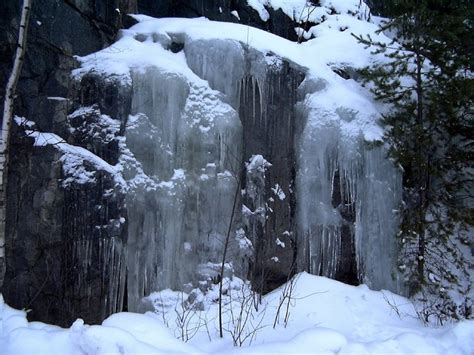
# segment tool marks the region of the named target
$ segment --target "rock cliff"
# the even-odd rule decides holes
[[[110,314],[124,309],[142,311],[142,298],[158,288],[204,289],[221,277],[235,274],[251,279],[256,290],[266,293],[287,280],[295,271],[304,270],[356,284],[364,281],[375,287],[398,288],[398,280],[391,276],[395,266],[394,243],[385,237],[394,234],[397,225],[392,211],[400,200],[400,178],[380,147],[371,147],[363,130],[376,112],[363,97],[351,96],[356,86],[344,82],[354,70],[348,65],[319,64],[318,59],[290,55],[294,44],[261,31],[255,33],[255,41],[247,28],[236,26],[224,27],[194,19],[185,30],[174,22],[158,22],[155,29],[150,18],[123,15],[134,11],[158,17],[207,17],[212,20],[248,24],[292,41],[304,41],[303,32],[316,22],[267,6],[268,19],[244,1],[163,1],[135,0],[93,1],[49,1],[35,2],[30,25],[31,31],[25,67],[21,77],[16,104],[17,123],[13,137],[7,204],[6,272],[2,292],[7,303],[16,308],[30,308],[29,318],[67,326],[79,316],[89,323],[97,323]],[[1,83],[6,81],[13,47],[18,7],[13,0],[0,4],[2,36]],[[219,264],[227,234],[232,238],[224,275],[220,275]],[[348,14],[327,7],[320,21]],[[352,100],[361,101],[365,112],[354,110]],[[117,31],[140,22],[129,31]],[[363,12],[350,15],[363,18]]]

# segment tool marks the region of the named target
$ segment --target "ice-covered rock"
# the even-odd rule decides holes
[[[250,27],[213,22],[202,19],[189,20],[155,19],[144,16],[134,16],[140,23],[123,32],[113,51],[106,50],[82,59],[82,67],[74,74],[79,78],[92,70],[107,76],[122,76],[124,84],[132,86],[131,115],[128,121],[123,145],[136,170],[127,178],[131,185],[127,199],[129,235],[128,244],[128,301],[130,309],[138,306],[142,297],[155,290],[166,288],[183,289],[186,283],[204,281],[201,264],[218,263],[223,253],[223,242],[232,219],[231,233],[241,230],[252,245],[253,256],[247,261],[228,255],[241,274],[249,267],[250,276],[263,292],[284,281],[297,268],[353,283],[365,282],[376,288],[400,289],[395,273],[396,247],[393,237],[396,232],[397,216],[393,213],[400,201],[400,175],[386,158],[384,148],[367,142],[380,139],[382,132],[377,123],[378,110],[355,81],[346,81],[334,74],[333,56],[327,54],[316,60],[308,57],[314,49],[311,41],[304,47]],[[335,13],[350,17],[351,9],[338,9]],[[243,207],[233,209],[234,202]],[[360,61],[343,65],[359,65]]]

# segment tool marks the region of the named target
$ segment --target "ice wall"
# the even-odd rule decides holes
[[[395,236],[397,229],[397,210],[401,202],[401,174],[387,158],[385,148],[379,144],[369,143],[365,140],[362,131],[351,131],[346,124],[356,120],[361,113],[342,106],[334,110],[326,110],[323,104],[318,108],[318,94],[311,96],[304,92],[298,106],[302,121],[302,128],[299,138],[297,159],[299,168],[297,178],[297,199],[299,243],[298,263],[300,268],[315,274],[338,279],[353,284],[364,283],[378,289],[382,288],[400,291],[401,283],[396,272],[397,248]],[[311,87],[324,91],[324,85],[313,83]],[[310,104],[308,99],[315,100]]]
[[[327,108],[324,103],[318,104],[317,92],[325,90],[324,81],[309,78],[299,87],[305,76],[305,69],[274,54],[261,52],[237,40],[200,39],[183,42],[181,54],[197,79],[154,67],[133,71],[132,115],[128,122],[126,145],[140,166],[128,181],[139,181],[128,195],[129,224],[128,285],[128,304],[131,309],[139,309],[140,299],[154,290],[166,288],[183,289],[203,285],[217,275],[236,188],[242,190],[237,195],[238,211],[231,230],[232,248],[230,268],[252,279],[255,287],[265,292],[282,282],[298,268],[354,284],[364,282],[374,287],[398,290],[399,282],[394,276],[397,247],[393,238],[396,232],[396,210],[400,201],[400,176],[385,156],[384,148],[367,143],[360,129],[349,131],[344,123],[356,122],[360,113],[348,106]],[[237,248],[238,238],[247,239],[252,247],[252,255]],[[257,157],[265,162],[264,171],[248,169]],[[241,260],[239,252],[247,258]]]
[[[265,177],[261,176],[257,177],[247,169],[241,178],[243,219],[246,235],[254,246],[254,255],[251,265],[249,277],[254,281],[254,287],[264,292],[269,291],[285,281],[291,273],[295,272],[294,263],[294,250],[296,237],[295,202],[294,189],[296,170],[294,151],[295,141],[296,116],[294,108],[297,89],[306,74],[304,68],[271,52],[264,52],[257,50],[246,43],[226,40],[201,40],[193,40],[186,44],[185,49],[188,66],[198,75],[207,80],[213,88],[224,93],[229,103],[238,110],[243,129],[243,158],[241,166],[259,156],[270,164],[266,169]],[[256,182],[259,188],[254,189]]]
[[[276,244],[277,239],[293,238],[292,187],[295,175],[293,150],[294,113],[293,106],[296,101],[296,89],[304,74],[274,55],[264,54],[236,41],[189,41],[183,46],[187,64],[196,74],[195,78],[158,67],[134,70],[131,75],[133,90],[131,115],[127,124],[122,160],[127,172],[127,180],[132,188],[127,196],[128,220],[129,224],[127,298],[129,309],[134,310],[140,309],[140,300],[152,291],[165,288],[184,289],[201,285],[218,276],[218,268],[223,252],[223,242],[229,226],[234,196],[237,196],[237,207],[231,232],[231,244],[229,252],[230,271],[247,278],[249,265],[252,278],[277,260],[289,267],[293,261],[293,252],[290,247],[286,250]],[[263,154],[277,166],[262,182],[258,197],[247,194],[246,186],[251,184],[251,177],[243,173],[244,163],[254,156]],[[248,214],[241,217],[241,211],[246,208],[253,215],[260,214],[260,227],[256,228]],[[284,281],[288,275],[280,270],[275,272]],[[252,199],[259,199],[259,206],[250,203]],[[248,259],[254,246],[252,261]]]
[[[12,228],[8,250],[9,278],[3,293],[17,308],[33,308],[32,317],[44,320],[60,319],[63,325],[79,316],[89,322],[99,322],[106,314],[121,310],[124,305],[135,311],[141,308],[140,298],[161,288],[185,289],[217,282],[223,247],[222,242],[228,231],[234,197],[237,205],[226,272],[249,277],[260,291],[269,291],[285,281],[295,270],[295,262],[303,269],[351,283],[366,282],[376,288],[398,289],[397,281],[390,278],[395,269],[396,247],[393,238],[400,191],[400,176],[385,157],[384,148],[368,146],[361,120],[371,106],[356,103],[368,93],[350,78],[356,68],[368,64],[370,56],[350,34],[376,30],[376,25],[355,20],[364,6],[353,0],[347,9],[326,5],[311,12],[317,19],[308,31],[297,28],[298,36],[316,37],[304,44],[293,43],[271,33],[240,25],[197,19],[154,19],[144,16],[134,16],[139,23],[121,32],[113,46],[80,59],[81,67],[73,72],[73,83],[61,79],[61,93],[40,98],[46,114],[30,117],[75,147],[65,157],[57,152],[57,142],[34,147],[29,133],[13,134],[20,148],[13,156],[9,191],[12,207],[7,218]],[[284,24],[275,18],[267,23],[275,34],[280,25],[296,39],[295,23]],[[295,20],[294,5],[287,1],[290,11],[283,11]],[[367,117],[368,126],[376,126],[374,117]],[[107,169],[98,169],[97,160],[105,162]],[[60,71],[65,75],[74,61]],[[75,184],[63,185],[63,181],[76,180]]]
[[[184,76],[157,68],[150,67],[143,71],[133,71],[132,115],[129,120],[126,136],[126,144],[130,161],[135,161],[134,169],[130,169],[128,180],[132,187],[127,198],[129,225],[128,254],[128,304],[130,310],[140,310],[140,300],[152,292],[163,288],[184,289],[200,286],[216,276],[223,249],[223,241],[229,226],[234,195],[237,188],[238,168],[240,163],[242,130],[236,111],[222,100],[222,95],[199,81],[191,82]],[[231,246],[238,244],[233,232]]]
[[[120,166],[128,187],[126,200],[128,233],[127,248],[127,302],[130,310],[141,310],[140,300],[151,292],[166,288],[180,289],[205,288],[220,278],[219,267],[223,253],[223,242],[230,227],[231,244],[225,271],[250,278],[259,291],[266,292],[283,283],[298,268],[353,284],[364,282],[374,287],[397,290],[396,269],[396,210],[400,201],[400,175],[386,158],[384,148],[369,142],[383,135],[375,120],[379,112],[354,81],[346,81],[331,70],[333,66],[310,60],[304,55],[307,48],[274,37],[264,32],[251,32],[243,26],[217,24],[202,20],[156,20],[138,16],[140,23],[124,33],[112,50],[84,60],[84,67],[111,75],[122,75],[131,88],[131,113],[123,128],[125,135],[120,142]],[[237,213],[231,216],[235,200]]]

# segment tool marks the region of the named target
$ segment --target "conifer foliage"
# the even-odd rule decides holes
[[[382,118],[386,128],[385,141],[390,155],[403,171],[404,185],[403,204],[400,213],[401,225],[399,235],[401,247],[400,268],[405,274],[410,293],[425,304],[419,312],[425,320],[443,322],[451,318],[470,317],[472,302],[469,298],[471,259],[468,244],[472,246],[473,218],[473,150],[474,146],[472,48],[473,6],[471,0],[391,0],[384,3],[386,15],[391,17],[381,23],[380,31],[393,38],[392,43],[376,42],[369,37],[355,36],[362,43],[375,49],[373,53],[384,54],[384,62],[362,70],[363,77],[377,99],[388,104],[391,109]]]

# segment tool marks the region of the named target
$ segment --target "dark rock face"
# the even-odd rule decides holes
[[[9,205],[7,217],[7,264],[3,294],[8,303],[15,307],[31,309],[29,318],[50,321],[66,327],[80,315],[90,322],[98,322],[109,314],[120,309],[123,287],[117,289],[111,286],[124,264],[123,246],[126,242],[125,227],[111,217],[122,214],[123,203],[119,193],[104,194],[102,189],[114,190],[114,180],[106,174],[89,169],[95,174],[96,184],[63,186],[64,177],[60,152],[53,146],[33,147],[31,138],[23,136],[21,145],[16,145],[9,176]],[[17,132],[17,137],[22,137],[21,132]]]
[[[86,182],[65,169],[71,159],[58,144],[41,147],[33,146],[33,139],[23,132],[23,127],[15,127],[11,166],[9,174],[7,222],[7,244],[6,248],[7,268],[3,290],[5,300],[14,307],[32,309],[28,317],[67,326],[80,315],[88,322],[97,323],[110,314],[122,310],[125,278],[127,227],[124,194],[114,175],[102,170],[85,160],[81,173],[89,178]],[[117,162],[119,152],[117,138],[121,123],[117,120],[115,127],[109,120],[104,122],[104,115],[100,112],[101,104],[76,111],[63,122],[63,136],[74,146],[83,147],[110,164]],[[104,86],[97,83],[92,86],[90,77],[81,82],[77,97],[83,97],[82,92],[87,91],[91,100],[93,95],[91,87]],[[79,99],[72,107],[86,103]],[[100,103],[99,97],[93,100]],[[116,100],[121,102],[118,94]]]
[[[126,123],[131,110],[131,88],[121,84],[112,79],[106,80],[96,74],[88,74],[83,77],[78,86],[80,87],[74,87],[75,91],[71,96],[77,99],[75,103],[77,107],[84,107],[97,105],[101,108],[102,113],[120,120],[123,123],[120,127],[120,134],[123,135]]]
[[[2,292],[6,301],[14,307],[33,309],[28,315],[30,320],[38,320],[66,326],[79,317],[96,324],[109,314],[122,308],[123,284],[115,280],[125,265],[126,224],[120,224],[120,218],[125,215],[123,196],[112,176],[91,166],[84,166],[94,177],[94,183],[64,185],[63,153],[54,146],[34,147],[33,141],[18,127],[13,133],[10,154],[9,184],[7,193],[6,254],[7,268]],[[98,50],[111,43],[121,25],[121,14],[135,10],[136,2],[131,0],[99,1],[48,1],[34,1],[30,21],[27,54],[18,86],[15,114],[35,121],[38,130],[58,133],[72,144],[85,147],[111,164],[117,161],[118,153],[117,142],[97,121],[100,114],[70,118],[68,114],[81,105],[98,104],[97,108],[120,118],[128,116],[129,103],[119,101],[123,96],[113,84],[102,83],[89,77],[76,89],[69,75],[77,64],[72,55],[85,55]],[[2,105],[5,85],[11,67],[19,20],[20,2],[4,0],[0,5],[0,47],[0,98]],[[78,97],[74,103],[69,97]]]
[[[191,18],[204,16],[212,20],[218,21],[240,23],[262,29],[293,41],[297,41],[297,36],[294,29],[295,23],[280,10],[276,11],[271,8],[266,9],[270,15],[270,19],[266,22],[261,19],[257,11],[247,5],[247,0],[166,0],[162,1],[146,0],[138,0],[138,12],[155,17],[180,17]],[[240,20],[230,12],[237,11]]]
[[[256,78],[248,76],[243,79],[239,115],[243,126],[244,160],[248,160],[253,155],[260,154],[272,164],[266,170],[263,182],[253,181],[255,174],[248,173],[242,181],[242,188],[245,192],[249,185],[256,186],[259,191],[256,195],[261,195],[261,200],[257,201],[248,190],[244,195],[242,203],[255,212],[259,207],[266,212],[262,219],[253,219],[248,228],[247,235],[254,235],[255,259],[251,269],[251,277],[256,288],[261,292],[268,292],[285,282],[295,271],[294,248],[296,248],[295,207],[294,182],[296,169],[294,151],[294,142],[296,123],[296,116],[293,108],[296,102],[296,89],[304,78],[304,72],[300,69],[293,67],[287,61],[282,61],[280,66],[270,71],[261,89]]]
[[[357,285],[359,284],[356,259],[355,242],[355,233],[354,229],[355,217],[355,203],[347,200],[341,190],[341,180],[343,180],[338,170],[336,170],[333,183],[332,206],[339,211],[343,221],[341,228],[341,241],[339,261],[337,270],[335,275],[335,279],[348,284]]]
[[[134,9],[135,0],[95,1],[51,1],[34,1],[30,21],[26,58],[18,88],[18,99],[16,103],[16,114],[27,116],[36,121],[40,128],[46,131],[52,131],[56,126],[51,118],[51,112],[54,112],[54,102],[47,97],[67,97],[71,83],[70,74],[75,65],[74,55],[85,55],[103,48],[113,40],[117,31],[121,26],[121,14],[114,9],[121,9],[122,14]],[[3,16],[0,20],[0,41],[2,48],[0,62],[0,82],[4,83],[9,74],[18,27],[20,6],[19,2],[13,1],[3,1],[0,5],[0,12]],[[0,87],[3,102],[3,95],[4,85]]]
[[[41,149],[33,148],[33,139],[23,136],[12,147],[16,152],[12,156],[9,180],[9,195],[7,213],[7,227],[6,250],[7,266],[3,291],[4,299],[14,307],[32,309],[32,319],[48,319],[61,320],[64,309],[62,302],[62,284],[60,275],[62,255],[62,237],[64,196],[59,190],[59,180],[61,176],[61,167],[58,161],[59,155],[52,146]]]

